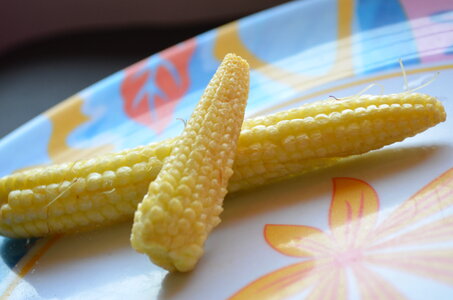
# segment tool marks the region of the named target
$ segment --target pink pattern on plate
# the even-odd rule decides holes
[[[453,59],[453,54],[449,53],[453,46],[453,1],[449,0],[400,0],[404,7],[409,19],[420,55],[422,63],[432,62]]]

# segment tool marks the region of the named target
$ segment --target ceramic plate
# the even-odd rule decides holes
[[[29,166],[80,159],[99,153],[127,148],[178,135],[184,127],[180,119],[187,119],[223,56],[229,52],[235,52],[248,60],[252,68],[250,97],[247,110],[248,117],[285,109],[332,95],[338,97],[355,95],[371,84],[377,84],[366,93],[391,93],[403,91],[404,82],[398,60],[404,60],[410,89],[416,88],[431,80],[421,91],[437,97],[444,103],[448,116],[447,121],[415,137],[310,175],[227,197],[221,225],[216,228],[206,244],[206,253],[195,270],[186,274],[170,274],[149,262],[147,257],[134,252],[129,244],[130,223],[88,233],[36,240],[1,239],[0,288],[1,299],[381,299],[453,299],[453,101],[452,97],[453,59],[453,2],[446,0],[421,0],[351,1],[306,0],[293,2],[256,14],[198,36],[150,57],[91,86],[24,125],[0,141],[1,176]],[[332,232],[333,226],[345,229]]]

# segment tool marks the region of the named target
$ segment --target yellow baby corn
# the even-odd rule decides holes
[[[164,157],[160,154],[166,147],[164,142],[157,150],[153,146],[134,149],[124,155],[109,155],[82,161],[28,170],[5,177],[0,180],[0,234],[11,237],[38,237],[58,233],[88,230],[124,220],[130,219],[136,209],[137,203],[143,198],[151,181],[155,179],[162,166],[162,162],[172,149],[170,147]]]
[[[255,164],[297,161],[333,157],[341,157],[364,153],[397,142],[414,135],[436,124],[445,120],[445,113],[441,102],[427,95],[415,93],[402,93],[393,95],[375,96],[365,95],[351,99],[337,100],[331,99],[302,106],[302,107],[279,113],[266,117],[260,117],[244,122],[238,145],[237,154],[234,170],[240,173],[243,166],[249,166]]]
[[[445,112],[441,102],[427,95],[415,93],[402,93],[382,96],[363,96],[350,99],[320,101],[287,111],[247,120],[243,124],[233,168],[234,173],[227,188],[230,192],[267,183],[276,179],[297,175],[321,166],[335,162],[335,157],[364,153],[417,134],[445,120]],[[143,198],[151,181],[157,176],[164,160],[173,149],[175,138],[165,141],[92,159],[24,171],[0,179],[0,234],[12,237],[28,237],[85,230],[131,218],[136,206]]]
[[[154,263],[168,270],[189,271],[193,268],[203,253],[203,245],[209,233],[220,221],[223,200],[227,192],[228,181],[233,172],[232,167],[245,110],[249,86],[249,68],[246,61],[234,55],[227,55],[208,86],[182,134],[176,141],[173,149],[163,166],[155,181],[151,183],[148,192],[138,207],[135,215],[130,244],[139,252],[147,254]]]

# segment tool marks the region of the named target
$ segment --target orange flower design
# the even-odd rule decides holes
[[[348,299],[348,282],[354,278],[361,299],[405,299],[390,278],[385,278],[373,270],[372,266],[380,266],[408,272],[453,285],[453,249],[450,244],[453,240],[453,215],[446,210],[453,207],[453,168],[434,180],[398,207],[383,220],[378,220],[379,199],[375,190],[366,182],[352,178],[333,178],[333,194],[329,214],[329,231],[324,231],[309,226],[297,225],[281,225],[267,224],[264,229],[264,235],[267,242],[273,249],[285,255],[304,259],[303,261],[283,268],[265,275],[251,283],[232,296],[231,299],[300,299]],[[450,242],[449,248],[445,242]],[[439,243],[445,243],[439,248]]]

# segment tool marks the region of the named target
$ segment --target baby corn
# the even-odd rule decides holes
[[[227,55],[208,86],[182,134],[176,141],[170,155],[166,160],[155,181],[151,183],[148,192],[138,207],[135,215],[131,238],[131,243],[134,249],[149,256],[154,263],[168,270],[189,271],[193,268],[203,253],[203,245],[209,233],[220,221],[223,200],[227,192],[227,184],[233,172],[232,168],[238,139],[244,115],[249,86],[249,68],[246,61],[234,55]]]
[[[244,121],[239,139],[233,171],[228,187],[229,192],[264,184],[279,179],[300,174],[317,167],[335,162],[335,158],[364,153],[407,138],[423,131],[445,120],[446,115],[442,103],[430,96],[417,93],[401,93],[392,95],[374,96],[365,95],[351,99],[337,100],[331,99],[304,105],[295,109]],[[138,204],[146,194],[149,183],[155,179],[161,168],[164,160],[173,149],[176,139],[165,141],[98,157],[93,159],[29,170],[7,176],[0,179],[0,234],[12,237],[37,237],[51,234],[92,229],[131,218]]]

